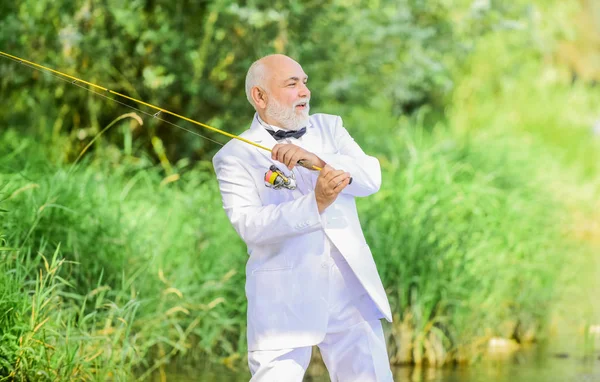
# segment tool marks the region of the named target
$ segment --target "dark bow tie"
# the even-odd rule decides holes
[[[277,132],[267,129],[267,130],[273,137],[274,138],[279,141],[280,140],[288,138],[299,138],[303,136],[306,132],[306,127],[304,127],[298,130],[278,130]]]

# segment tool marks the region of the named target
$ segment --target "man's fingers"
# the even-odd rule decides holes
[[[301,151],[297,151],[290,159],[290,162],[288,166],[291,170],[296,164],[297,166],[298,161],[304,159],[305,155]]]
[[[290,152],[288,167],[291,169],[296,165],[298,161],[302,159],[306,159],[307,156],[305,151],[301,149],[297,149],[299,150],[294,150],[291,154]]]
[[[272,148],[271,153],[271,158],[274,160],[276,160],[278,154],[279,148],[282,146],[279,144],[277,144]]]
[[[291,149],[293,145],[285,144],[276,144],[272,149],[272,154],[271,156],[273,160],[276,160],[284,164],[283,159],[283,158],[287,152]]]
[[[338,184],[338,185],[333,188],[333,193],[334,191],[337,195],[338,194],[345,188],[350,184],[350,179],[352,179],[351,177],[347,177],[339,183]]]
[[[280,162],[285,164],[286,162],[286,157],[289,158],[290,154],[290,153],[293,149],[292,147],[286,146],[284,147],[283,147],[279,150],[278,157]]]
[[[339,194],[345,187],[349,185],[351,177],[347,177],[339,183],[333,188],[333,191],[337,194]]]
[[[343,171],[339,170],[333,170],[333,169],[324,173],[323,174],[323,179],[327,182],[333,178],[334,177],[338,175]]]
[[[302,159],[306,156],[306,151],[299,147],[292,144],[278,144],[273,147],[271,157],[287,166],[290,170],[294,167],[298,161]]]
[[[335,176],[328,182],[328,186],[333,189],[346,179],[349,178],[350,178],[350,174],[346,172],[341,171],[341,174]]]
[[[344,171],[342,170],[334,170],[329,172],[324,176],[324,180],[328,183],[333,179],[336,177],[344,174]]]
[[[291,154],[292,150],[291,148],[285,148],[284,151],[281,151],[279,157],[280,157],[279,161],[285,165],[289,167],[288,161]]]

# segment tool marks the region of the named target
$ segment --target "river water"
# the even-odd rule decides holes
[[[600,382],[600,354],[597,350],[592,352],[588,351],[586,356],[583,352],[561,352],[556,349],[552,350],[547,347],[535,346],[497,359],[489,359],[470,366],[438,368],[426,368],[402,367],[394,368],[394,378],[396,382],[525,382]],[[188,365],[184,367],[174,367],[167,371],[167,381],[186,382],[227,382],[248,381],[250,376],[245,365],[241,365],[240,370],[236,372],[223,367],[193,365]],[[304,382],[329,382],[328,375],[322,365],[311,365]],[[156,375],[152,381],[160,381],[160,377]]]

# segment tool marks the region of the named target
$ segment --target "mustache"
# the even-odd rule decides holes
[[[311,98],[306,98],[308,99],[298,101],[294,103],[292,107],[294,108],[299,105],[305,103],[307,107],[309,107],[310,99]]]

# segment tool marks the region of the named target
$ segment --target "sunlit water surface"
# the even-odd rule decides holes
[[[463,367],[449,367],[440,369],[428,368],[401,367],[393,369],[396,382],[544,382],[600,382],[600,352],[595,351],[586,355],[581,352],[565,352],[560,349],[551,350],[546,347],[537,346],[529,349],[521,350],[511,355],[481,362],[473,366]],[[251,378],[246,368],[236,372],[223,367],[208,367],[204,365],[187,365],[183,367],[172,367],[166,372],[167,381],[188,382],[194,381],[203,382],[226,382],[247,381]],[[310,367],[305,382],[329,382],[329,377],[322,365],[315,364]],[[154,376],[153,381],[161,381],[158,374]]]

